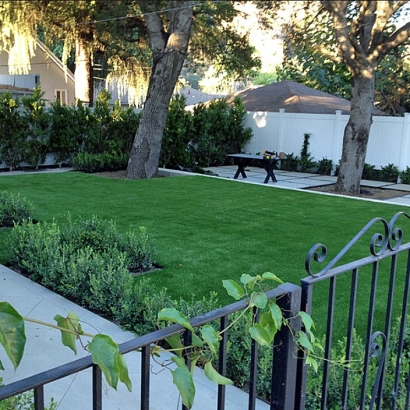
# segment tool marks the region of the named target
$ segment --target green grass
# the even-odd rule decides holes
[[[74,172],[0,177],[0,190],[10,190],[19,193],[34,204],[36,218],[41,221],[66,222],[68,214],[85,218],[95,215],[114,220],[119,228],[125,231],[132,227],[146,226],[150,236],[155,239],[158,251],[157,261],[164,269],[148,274],[154,286],[166,287],[172,297],[190,299],[193,293],[198,299],[212,291],[217,291],[221,303],[231,303],[222,286],[222,280],[230,278],[238,280],[243,273],[254,275],[269,271],[273,272],[285,281],[298,284],[301,279],[307,276],[304,266],[305,255],[313,244],[320,242],[328,247],[328,260],[335,256],[366,223],[374,217],[390,218],[404,207],[389,204],[289,190],[272,188],[198,176],[177,177],[135,181],[112,179]],[[338,289],[342,294],[338,315],[345,315],[347,306],[349,278],[339,280]],[[315,291],[314,319],[322,317],[326,302],[325,291]],[[368,245],[371,234],[348,254],[351,260],[369,255]],[[0,234],[1,253],[0,262],[4,264],[8,262],[5,242],[8,232],[4,229]],[[356,322],[359,327],[368,319],[361,314]],[[361,299],[367,303],[365,294]],[[327,289],[327,284],[319,289]]]

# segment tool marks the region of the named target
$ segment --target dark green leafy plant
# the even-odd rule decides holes
[[[23,154],[23,160],[32,167],[36,169],[45,162],[46,155],[49,151],[49,138],[50,136],[49,129],[51,121],[51,117],[49,112],[45,106],[45,100],[42,98],[44,94],[39,87],[34,90],[33,96],[23,97],[22,100],[22,104],[24,108],[22,118],[26,123],[26,130],[25,134],[26,142],[26,149]]]
[[[308,148],[310,144],[309,140],[311,136],[308,132],[304,134],[304,139],[298,163],[301,172],[309,172],[311,168],[315,166],[317,164],[316,163],[308,150]]]
[[[408,165],[405,170],[401,172],[400,173],[400,179],[401,183],[406,184],[410,184],[410,168]]]
[[[55,163],[61,165],[69,162],[70,158],[78,151],[80,145],[78,139],[80,133],[80,129],[77,121],[76,120],[76,112],[75,108],[62,105],[58,99],[57,101],[51,104],[51,110],[52,122],[50,132],[50,149],[55,155]]]
[[[81,152],[74,155],[71,160],[70,163],[74,169],[82,172],[91,173],[106,171],[113,171],[126,169],[127,164],[128,160],[128,154],[119,154],[115,152],[111,153],[106,152],[98,154],[94,154],[83,152]]]
[[[213,100],[208,105],[202,104],[197,105],[194,109],[193,121],[195,132],[191,142],[190,147],[195,157],[196,164],[200,167],[206,167],[225,164],[226,159],[226,154],[241,152],[245,143],[252,137],[252,129],[243,127],[243,120],[246,113],[240,98],[235,98],[233,106],[229,106],[225,99]]]
[[[19,110],[21,105],[19,99],[14,99],[9,92],[0,93],[0,155],[3,162],[12,170],[19,166],[22,161],[26,147],[25,132],[27,123],[20,114]]]
[[[318,173],[321,175],[331,175],[331,174],[333,163],[331,159],[323,158],[317,163],[318,167]]]
[[[362,179],[367,180],[376,180],[376,176],[375,178],[376,172],[375,167],[376,166],[365,163],[364,166],[362,175]]]
[[[380,176],[380,180],[388,182],[397,183],[397,182],[400,172],[397,166],[393,164],[388,164],[387,166],[381,167]]]
[[[118,275],[123,276],[122,272],[125,266],[131,279],[130,268],[144,271],[144,266],[154,266],[155,262],[151,258],[157,253],[145,230],[141,230],[141,238],[131,231],[125,236],[119,233],[114,222],[103,220],[95,216],[91,220],[84,220],[72,221],[67,225],[61,228],[55,223],[42,223],[34,224],[30,222],[15,227],[11,233],[9,242],[12,264],[26,271],[34,279],[64,295],[79,299],[80,303],[85,303],[92,297],[90,279],[103,265],[107,266],[110,259],[114,265],[109,268],[111,276],[114,269],[118,270]]]
[[[189,146],[190,142],[194,137],[194,128],[192,114],[190,111],[185,110],[186,104],[186,98],[182,95],[175,95],[171,101],[162,141],[160,163],[162,167],[175,169],[182,168],[188,168],[192,169],[194,165],[194,158]]]
[[[299,157],[294,155],[294,153],[286,154],[286,156],[287,160],[281,161],[281,166],[279,167],[283,170],[292,171],[297,171],[297,169],[299,161]]]

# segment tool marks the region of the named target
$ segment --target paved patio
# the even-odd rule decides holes
[[[263,183],[266,176],[266,172],[263,168],[253,167],[246,167],[247,178],[243,179],[240,175],[235,181],[254,184],[262,184],[271,187],[275,187],[289,189],[304,189],[333,184],[336,182],[337,177],[333,176],[328,176],[316,174],[296,172],[292,172],[281,170],[275,170],[275,174],[277,181],[276,183],[270,181],[266,184]],[[410,185],[403,184],[399,184],[377,181],[361,180],[361,187],[369,187],[403,191],[409,194],[398,197],[382,200],[385,202],[403,205],[410,206]],[[216,176],[222,178],[232,179],[237,169],[237,165],[230,165],[226,166],[204,168],[212,173]]]

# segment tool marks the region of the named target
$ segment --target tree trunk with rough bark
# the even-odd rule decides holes
[[[94,79],[92,73],[92,69],[91,56],[84,41],[80,38],[76,40],[75,61],[75,70],[74,74],[75,80],[75,99],[80,101],[91,106],[93,105],[93,85]]]
[[[344,134],[341,163],[335,190],[338,192],[347,192],[357,194],[360,192],[360,182],[364,166],[372,119],[372,113],[374,98],[374,88],[375,76],[369,77],[353,77],[352,95],[350,117],[345,129]]]
[[[131,151],[127,169],[127,179],[141,179],[153,177],[157,174],[161,149],[162,137],[168,113],[168,109],[175,85],[181,72],[190,40],[193,17],[192,7],[187,7],[192,2],[182,1],[174,1],[174,10],[169,13],[169,28],[166,33],[158,13],[147,13],[145,17],[153,55],[153,66],[146,101],[141,115],[140,122]]]
[[[396,13],[409,2],[405,1],[365,1],[361,2],[349,1],[322,1],[321,3],[331,16],[340,59],[346,64],[352,76],[351,108],[350,117],[344,134],[341,164],[335,191],[356,194],[360,193],[360,182],[364,166],[372,119],[372,114],[374,99],[374,90],[375,74],[378,66],[383,57],[402,44],[406,43],[410,37],[410,22],[399,28],[391,24]],[[352,13],[353,9],[357,13]]]

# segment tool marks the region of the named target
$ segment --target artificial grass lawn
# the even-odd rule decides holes
[[[403,210],[402,206],[269,187],[199,176],[173,177],[136,181],[114,179],[74,172],[61,173],[44,173],[14,176],[0,176],[0,190],[14,191],[31,201],[35,208],[35,218],[41,221],[56,221],[63,224],[68,216],[88,218],[94,215],[114,220],[119,228],[125,231],[132,227],[146,226],[149,236],[155,239],[158,252],[157,262],[163,266],[162,270],[148,274],[153,286],[166,287],[172,298],[199,299],[213,291],[218,292],[220,304],[232,302],[222,287],[222,280],[230,278],[238,280],[243,273],[254,275],[269,271],[273,272],[284,281],[299,284],[299,280],[307,276],[304,266],[305,255],[313,244],[320,242],[328,247],[328,261],[338,253],[369,220],[375,217],[382,217],[388,220],[397,212]],[[338,314],[344,315],[348,305],[350,279],[341,279],[338,288],[342,295]],[[314,318],[319,324],[326,304],[325,291],[315,291]],[[369,255],[368,246],[370,236],[349,253],[351,260]],[[4,229],[0,232],[1,254],[0,263],[8,264],[5,242],[8,232]],[[368,318],[363,314],[356,319],[357,327],[363,327]],[[368,297],[364,294],[360,297],[367,303]],[[387,285],[379,291],[387,293]],[[327,290],[325,283],[319,289]]]

